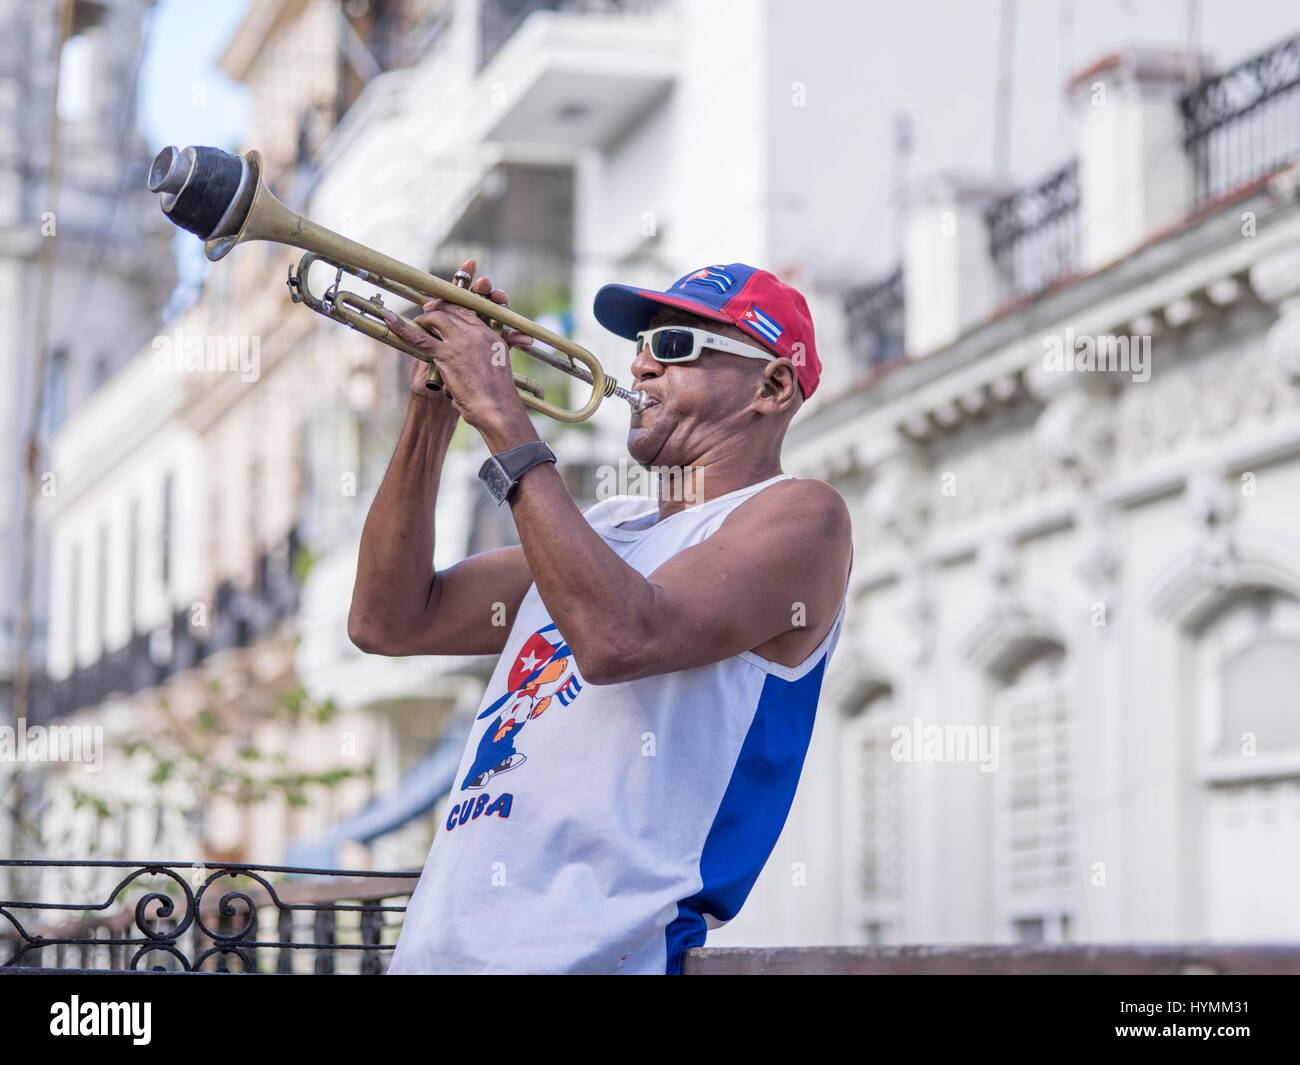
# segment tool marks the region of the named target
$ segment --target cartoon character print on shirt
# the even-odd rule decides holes
[[[474,760],[461,786],[461,790],[482,789],[494,777],[522,766],[528,757],[516,749],[515,742],[527,723],[558,707],[568,707],[582,690],[582,685],[573,663],[573,656],[554,624],[548,624],[532,634],[517,653],[507,678],[508,691],[478,715],[479,720],[496,715],[480,737]]]

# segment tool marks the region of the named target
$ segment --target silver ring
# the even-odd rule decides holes
[[[462,288],[468,289],[473,279],[471,274],[463,270],[458,270],[453,276],[453,283]]]

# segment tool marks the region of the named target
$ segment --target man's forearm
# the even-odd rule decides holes
[[[349,633],[357,643],[371,642],[389,632],[404,633],[426,608],[433,580],[434,510],[443,462],[457,422],[457,414],[450,402],[440,397],[412,396],[396,450],[369,510],[361,538],[356,577],[349,620]]]
[[[618,657],[619,640],[636,638],[630,630],[635,619],[648,616],[654,591],[643,575],[623,561],[586,522],[555,467],[547,462],[526,473],[512,496],[511,507],[522,546],[540,596],[587,678],[598,683],[605,663]],[[484,432],[485,441],[494,454],[538,438],[526,417]]]

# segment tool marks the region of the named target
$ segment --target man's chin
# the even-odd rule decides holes
[[[665,442],[664,437],[647,427],[634,427],[629,430],[627,441],[627,449],[630,457],[639,465],[648,468],[654,464]]]

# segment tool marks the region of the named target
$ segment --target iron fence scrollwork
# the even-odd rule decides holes
[[[0,871],[22,871],[24,882],[36,881],[42,893],[61,880],[90,879],[90,885],[63,886],[62,894],[87,893],[76,901],[0,900],[0,973],[30,970],[157,970],[177,972],[290,973],[298,972],[382,974],[385,968],[419,871],[379,872],[218,863],[3,860]],[[298,961],[310,958],[311,968]]]

